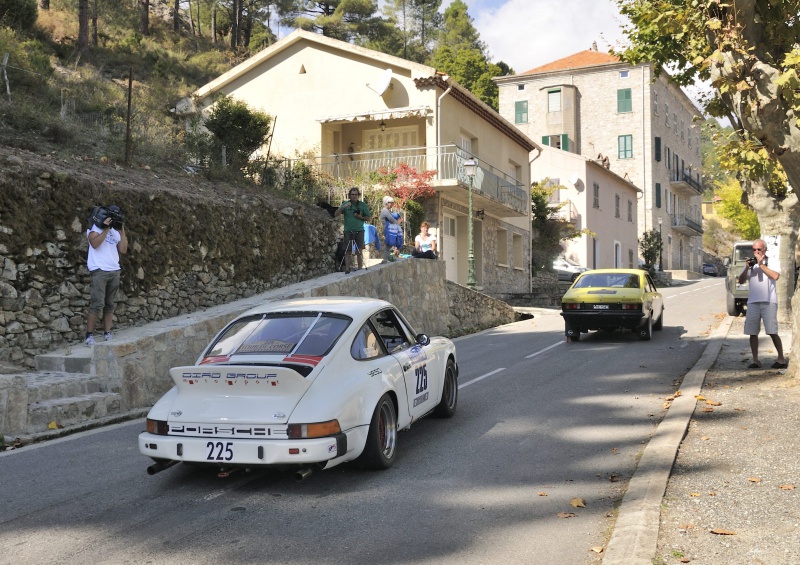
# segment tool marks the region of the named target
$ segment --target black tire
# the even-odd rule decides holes
[[[637,330],[639,335],[640,339],[646,341],[651,340],[652,336],[653,328],[653,323],[652,316],[653,315],[649,316],[645,325],[641,327]]]
[[[663,330],[663,324],[664,310],[663,307],[660,315],[658,319],[653,325],[653,329],[657,331],[659,331]]]
[[[442,418],[448,418],[453,416],[456,410],[458,397],[458,388],[456,368],[454,361],[452,359],[448,359],[444,375],[442,395],[439,404],[434,408],[433,415]]]
[[[740,312],[736,302],[736,300],[732,294],[729,291],[727,294],[727,299],[726,304],[727,314],[734,317],[738,316]]]
[[[376,406],[372,417],[366,442],[363,453],[359,457],[358,461],[364,468],[376,470],[388,469],[395,462],[398,432],[397,427],[397,418],[395,406],[388,394],[384,394]]]

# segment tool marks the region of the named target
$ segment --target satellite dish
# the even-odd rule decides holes
[[[580,177],[578,173],[574,173],[570,176],[569,181],[569,183],[576,187],[577,189],[577,187],[580,182]]]
[[[374,89],[381,97],[391,86],[392,76],[392,70],[388,67],[382,74]]]

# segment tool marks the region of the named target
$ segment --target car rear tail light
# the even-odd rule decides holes
[[[622,310],[641,310],[641,304],[621,304],[621,306],[620,306]]]
[[[146,428],[148,433],[159,435],[168,435],[168,422],[159,420],[148,419],[146,421]]]
[[[580,309],[580,304],[578,303],[564,303],[562,306],[564,310],[571,310]]]
[[[337,419],[325,422],[304,424],[290,424],[287,429],[287,434],[290,439],[305,439],[332,436],[341,433],[341,429]]]

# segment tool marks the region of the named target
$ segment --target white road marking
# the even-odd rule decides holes
[[[539,355],[557,346],[561,345],[565,343],[565,341],[559,341],[550,346],[536,352],[525,357],[527,359],[529,359]]]
[[[504,368],[499,368],[495,370],[474,379],[465,383],[459,385],[458,388],[459,390],[474,383],[482,380],[500,372],[506,369]]]

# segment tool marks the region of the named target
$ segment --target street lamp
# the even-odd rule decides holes
[[[659,245],[660,243],[659,252],[659,271],[663,271],[663,249],[662,226],[663,220],[662,216],[658,216],[659,234]]]
[[[468,264],[467,286],[474,290],[476,286],[474,263],[474,250],[473,227],[473,197],[472,192],[473,180],[477,170],[477,162],[473,159],[469,159],[463,162],[464,171],[469,180],[468,213],[468,241],[469,245]]]

